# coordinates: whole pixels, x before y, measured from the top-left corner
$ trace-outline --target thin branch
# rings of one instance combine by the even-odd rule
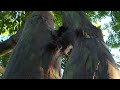
[[[22,33],[22,29],[21,29],[14,35],[13,35],[8,39],[6,41],[0,42],[0,56],[2,56],[12,51],[13,47],[14,48],[17,43],[17,41],[18,41],[21,34]]]

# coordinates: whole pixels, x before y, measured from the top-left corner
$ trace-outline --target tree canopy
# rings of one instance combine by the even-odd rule
[[[110,17],[111,21],[107,23],[102,26],[98,25],[98,29],[99,28],[102,30],[108,29],[109,32],[109,36],[107,42],[106,40],[106,44],[107,44],[109,48],[118,48],[120,52],[119,46],[120,48],[120,17],[119,19],[120,15],[120,11],[84,11],[87,16],[92,23],[96,24],[97,27],[98,22],[99,22],[103,19],[107,17]],[[14,35],[23,28],[23,24],[24,25],[27,18],[31,15],[32,11],[0,11],[0,35],[6,35],[10,37],[13,35]],[[62,24],[61,11],[54,11],[51,13],[53,13],[55,21],[55,30],[58,30],[59,27],[63,25]],[[4,73],[2,72],[5,70],[1,69],[3,66],[3,68],[7,66],[6,65],[9,59],[9,57],[11,53],[11,51],[5,54],[0,56],[0,63],[1,65],[0,69],[0,73]],[[67,57],[68,59],[69,55],[67,56],[63,56],[61,60],[62,60],[62,67],[63,69],[65,64],[67,61]],[[2,37],[0,42],[4,42],[4,40],[2,40]],[[118,61],[118,66],[120,66],[119,62]]]

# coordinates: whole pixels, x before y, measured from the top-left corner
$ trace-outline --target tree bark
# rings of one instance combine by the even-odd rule
[[[68,37],[67,40],[67,41],[69,40],[71,44],[72,42],[73,48],[72,52],[71,54],[64,71],[63,75],[63,79],[114,79],[119,78],[120,80],[120,74],[117,68],[117,66],[109,51],[104,42],[102,35],[101,30],[98,29],[94,26],[92,24],[87,18],[83,12],[73,11],[69,11],[67,12],[62,12],[63,18],[63,23],[64,27],[68,28],[69,29],[68,32],[72,31],[71,32],[71,35],[73,36],[67,36],[69,35],[65,34],[64,37]],[[71,38],[72,37],[72,40],[70,40]]]
[[[40,11],[38,12],[33,12],[32,15],[26,22],[19,40],[18,41],[16,46],[14,49],[4,74],[2,78],[5,79],[60,79],[61,77],[61,67],[59,58],[67,48],[67,47],[72,45],[73,49],[64,71],[63,78],[64,79],[107,79],[120,78],[120,75],[117,66],[105,44],[102,35],[101,31],[91,24],[91,23],[87,18],[83,12],[79,11],[62,11],[63,25],[65,29],[64,33],[63,33],[58,37],[53,37],[54,31],[52,31],[54,28],[54,21],[51,12],[47,11]]]
[[[57,79],[61,78],[60,70],[60,61],[57,61],[57,59],[60,55],[60,51],[61,50],[57,49],[57,45],[53,42],[55,42],[53,38],[50,30],[53,30],[54,28],[54,21],[51,12],[47,11],[41,11],[37,12],[33,12],[31,17],[27,20],[23,29],[22,34],[11,56],[4,74],[3,77],[3,79],[52,79],[56,78]]]

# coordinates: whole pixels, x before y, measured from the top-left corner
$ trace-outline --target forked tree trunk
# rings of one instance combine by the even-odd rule
[[[3,79],[52,79],[56,78],[57,79],[61,78],[60,70],[61,70],[60,66],[60,62],[56,60],[59,56],[60,54],[58,49],[57,51],[57,45],[54,44],[54,41],[50,30],[53,30],[54,28],[54,21],[51,12],[47,11],[38,11],[34,12],[33,12],[32,16],[27,20],[23,29],[22,35],[21,36],[13,52],[6,69],[4,75],[3,74]]]
[[[39,12],[33,12],[32,16],[31,16],[25,24],[22,34],[13,52],[2,79],[50,79],[57,78],[57,79],[61,77],[60,70],[60,61],[57,60],[58,58],[61,54],[55,39],[54,39],[50,30],[53,30],[54,26],[53,17],[51,13],[47,11],[43,11]],[[83,12],[73,11],[64,11],[62,12],[63,18],[63,27],[67,28],[67,29],[61,36],[58,41],[62,44],[62,48],[66,48],[69,45],[73,45],[73,49],[68,62],[65,68],[64,74],[63,75],[63,79],[101,79],[120,78],[118,70],[116,65],[112,57],[112,56],[105,45],[102,35],[100,30],[99,30],[89,22],[89,21],[85,16]]]
[[[69,59],[65,68],[65,70],[63,74],[63,79],[115,79],[119,78],[120,80],[120,74],[118,70],[114,60],[113,60],[112,56],[108,50],[108,49],[105,45],[102,35],[101,30],[97,29],[96,27],[92,25],[90,21],[88,20],[83,12],[73,11],[70,11],[66,12],[62,12],[63,18],[63,23],[64,27],[68,28],[67,33],[71,33],[69,37],[68,34],[64,35],[64,37],[67,37],[67,41],[70,41],[70,45],[71,43],[73,45],[73,49]],[[70,40],[71,39],[73,40]]]

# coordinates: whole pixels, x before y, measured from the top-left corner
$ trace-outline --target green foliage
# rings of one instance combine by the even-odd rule
[[[9,53],[5,55],[0,57],[0,64],[4,67],[6,67],[6,63],[7,64],[11,53]]]
[[[66,56],[67,55],[63,55],[61,58],[61,68],[64,69],[66,64],[68,60],[70,55]]]
[[[22,26],[23,28],[24,22],[25,24],[25,19],[29,16],[31,12],[29,11],[30,12],[26,11],[0,11],[0,34],[2,34],[6,33],[12,35],[10,34],[15,34],[17,30],[19,30]]]
[[[120,37],[117,36],[119,36],[118,33],[110,33],[109,38],[108,36],[108,41],[106,42],[108,46],[112,47],[110,48],[115,48],[120,47]]]
[[[117,65],[120,69],[120,62],[117,62]]]
[[[90,21],[94,23],[98,21],[102,21],[100,20],[106,17],[110,17],[112,21],[106,24],[105,25],[103,29],[101,26],[99,27],[101,30],[104,29],[111,29],[109,30],[109,34],[108,41],[106,43],[109,47],[114,48],[120,47],[120,17],[119,19],[120,15],[120,11],[85,11],[85,12],[88,17]]]
[[[62,27],[62,18],[61,11],[53,11],[55,23],[55,30],[58,30],[61,25]]]
[[[93,22],[100,21],[101,19],[106,17],[107,15],[108,17],[109,11],[85,11],[86,15],[88,16],[89,20]]]
[[[120,17],[119,19],[120,15],[120,11],[111,11],[110,13],[112,20],[112,22],[110,24],[112,31],[111,29],[110,34],[108,38],[107,45],[113,48],[115,48],[120,47]]]

